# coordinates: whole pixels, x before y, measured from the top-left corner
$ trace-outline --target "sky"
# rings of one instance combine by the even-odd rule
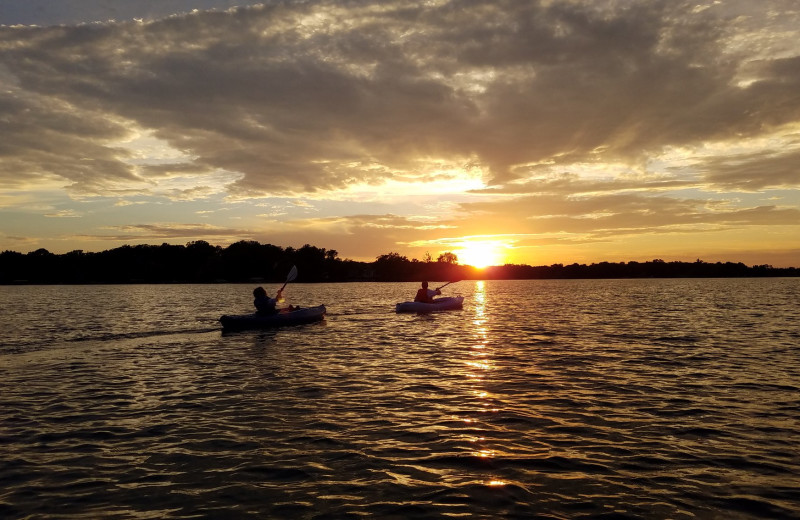
[[[470,265],[581,263],[660,260],[743,262],[748,265],[800,266],[800,4],[794,0],[641,0],[297,1],[240,2],[233,0],[0,0],[0,250],[101,251],[127,244],[182,244],[202,240],[221,247],[243,239],[296,248],[306,244],[337,251],[340,258],[369,261],[389,252],[420,260],[451,252]]]

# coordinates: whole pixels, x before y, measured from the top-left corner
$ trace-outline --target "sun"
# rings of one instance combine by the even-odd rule
[[[461,243],[460,248],[454,251],[458,259],[459,264],[466,265],[470,265],[477,268],[484,268],[490,266],[505,264],[504,256],[502,250],[506,247],[501,242],[495,241],[470,241]]]

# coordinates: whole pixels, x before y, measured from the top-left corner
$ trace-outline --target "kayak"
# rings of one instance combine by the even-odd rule
[[[303,308],[288,312],[282,312],[271,315],[260,315],[255,313],[242,315],[223,315],[219,319],[224,330],[237,330],[279,327],[306,324],[321,321],[324,317],[326,310],[325,305],[320,305],[315,307]]]
[[[409,312],[418,312],[422,313],[427,312],[432,312],[463,309],[463,299],[462,295],[457,297],[447,297],[435,299],[432,303],[416,302],[404,302],[396,304],[396,313]]]

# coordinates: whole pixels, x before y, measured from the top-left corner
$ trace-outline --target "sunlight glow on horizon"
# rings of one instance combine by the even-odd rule
[[[459,248],[454,251],[461,265],[470,265],[476,268],[481,269],[491,266],[502,265],[507,262],[507,257],[503,250],[508,247],[507,243],[502,241],[482,240],[473,241],[469,240],[458,244]]]

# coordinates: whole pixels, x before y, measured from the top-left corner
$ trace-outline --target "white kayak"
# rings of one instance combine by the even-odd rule
[[[411,312],[419,312],[417,313],[433,312],[462,309],[464,297],[460,296],[455,297],[447,297],[435,299],[432,303],[416,302],[404,302],[396,304],[396,313]]]
[[[314,307],[302,308],[287,312],[281,312],[271,315],[260,315],[255,313],[243,315],[222,315],[219,320],[225,330],[238,330],[249,329],[268,328],[306,324],[321,321],[326,313],[326,309],[324,305]]]

